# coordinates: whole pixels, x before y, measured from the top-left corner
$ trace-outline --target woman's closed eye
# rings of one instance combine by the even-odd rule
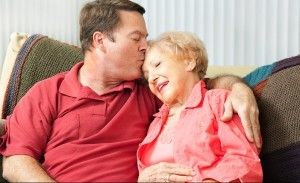
[[[156,64],[155,62],[155,67],[156,67],[160,66],[161,62],[157,62]]]

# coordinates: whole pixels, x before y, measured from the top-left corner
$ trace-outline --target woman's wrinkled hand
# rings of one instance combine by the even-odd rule
[[[138,182],[188,182],[192,180],[193,176],[195,176],[195,171],[193,171],[193,169],[183,165],[172,163],[167,163],[163,162],[148,167],[143,170],[140,174],[138,180]]]

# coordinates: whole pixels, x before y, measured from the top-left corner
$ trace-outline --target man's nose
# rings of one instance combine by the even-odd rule
[[[147,39],[145,38],[141,41],[140,50],[141,51],[146,51],[146,50],[148,46]]]

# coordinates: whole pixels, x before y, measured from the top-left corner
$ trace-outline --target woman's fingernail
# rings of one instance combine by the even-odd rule
[[[188,178],[187,176],[187,181],[191,181],[192,179],[193,178],[189,176]]]

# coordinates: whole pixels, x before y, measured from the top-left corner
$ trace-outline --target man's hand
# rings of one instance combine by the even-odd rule
[[[231,93],[228,97],[224,105],[224,113],[222,117],[221,116],[221,120],[226,121],[230,120],[232,117],[234,112],[238,113],[245,131],[248,140],[252,142],[254,141],[257,147],[260,149],[262,144],[261,141],[260,129],[259,120],[259,112],[255,97],[251,89],[245,84],[241,82],[237,82],[232,85]]]
[[[181,165],[172,163],[168,163],[162,162],[148,167],[141,172],[138,179],[138,182],[190,182],[195,174],[195,173],[191,168]]]

